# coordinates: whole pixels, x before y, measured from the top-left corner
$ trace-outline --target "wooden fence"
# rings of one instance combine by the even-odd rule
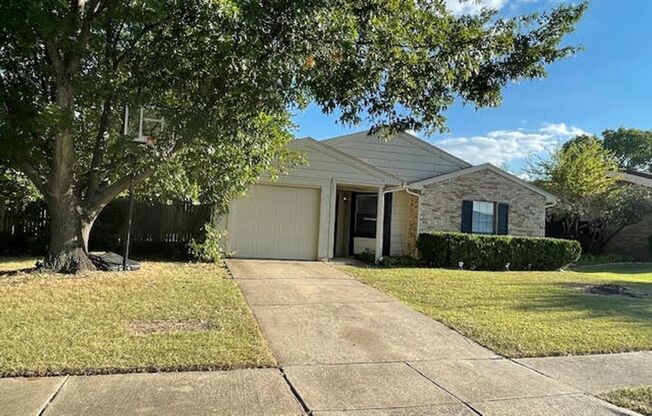
[[[140,201],[135,201],[133,215],[131,237],[132,253],[146,256],[183,257],[187,256],[187,244],[192,239],[200,239],[204,236],[202,226],[211,220],[212,207],[208,205],[195,205],[183,202],[177,202],[170,204],[162,204]],[[18,210],[0,205],[0,253],[9,254],[44,254],[49,234],[47,210],[42,202],[29,205],[25,210]],[[92,229],[89,244],[89,250],[104,250],[121,252],[123,247],[128,213],[128,199],[117,199],[108,205],[99,216]]]

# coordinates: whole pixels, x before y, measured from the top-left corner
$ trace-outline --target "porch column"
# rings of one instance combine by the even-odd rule
[[[384,222],[384,213],[385,209],[384,204],[384,199],[383,186],[380,186],[378,192],[377,210],[376,221],[376,228],[375,251],[375,258],[376,262],[380,261],[382,257]]]

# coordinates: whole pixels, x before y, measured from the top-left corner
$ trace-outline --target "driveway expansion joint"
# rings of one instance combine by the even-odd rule
[[[303,410],[306,415],[310,416],[313,414],[312,410],[308,407],[303,398],[302,398],[297,390],[287,376],[283,367],[278,367],[283,379],[289,388],[294,397],[297,401]]]
[[[61,392],[71,376],[67,375],[59,386],[49,399],[44,403],[41,409],[38,414],[38,416],[43,416],[45,413],[48,407],[55,399],[60,392]]]

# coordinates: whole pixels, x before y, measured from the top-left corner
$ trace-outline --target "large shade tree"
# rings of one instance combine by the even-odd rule
[[[558,203],[548,211],[549,219],[563,225],[562,235],[567,238],[579,239],[586,251],[598,254],[624,227],[641,221],[652,209],[652,194],[647,188],[621,182],[618,175],[618,159],[611,150],[605,148],[604,142],[595,136],[581,135],[573,138],[552,153],[549,158],[540,159],[531,167],[530,172],[536,179],[536,183],[554,193],[559,199]]]
[[[497,106],[501,100],[501,91],[510,81],[544,77],[546,65],[572,54],[578,49],[562,45],[563,36],[572,31],[587,5],[561,5],[545,13],[502,19],[489,10],[474,16],[452,16],[442,0],[56,0],[32,1],[0,0],[0,160],[28,177],[44,196],[51,220],[46,267],[63,272],[90,269],[86,245],[93,222],[105,205],[134,183],[149,181],[152,188],[192,194],[198,199],[224,205],[230,195],[243,189],[265,170],[281,169],[290,156],[285,146],[292,137],[289,110],[314,102],[326,113],[336,112],[343,123],[356,123],[365,119],[381,133],[407,129],[431,130],[445,127],[444,110],[457,99],[475,106]],[[124,106],[135,109],[145,106],[164,117],[165,125],[154,144],[142,147],[120,134]]]
[[[649,171],[652,167],[652,130],[644,130],[622,127],[614,130],[609,129],[602,132],[603,142],[604,146],[614,154],[618,162],[620,169],[624,170],[645,171]]]

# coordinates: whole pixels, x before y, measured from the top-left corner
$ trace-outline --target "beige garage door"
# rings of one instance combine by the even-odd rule
[[[316,189],[265,185],[255,185],[250,188],[246,197],[233,201],[230,209],[228,227],[229,249],[234,252],[234,257],[256,258],[313,260],[317,258],[320,204],[320,191]]]

